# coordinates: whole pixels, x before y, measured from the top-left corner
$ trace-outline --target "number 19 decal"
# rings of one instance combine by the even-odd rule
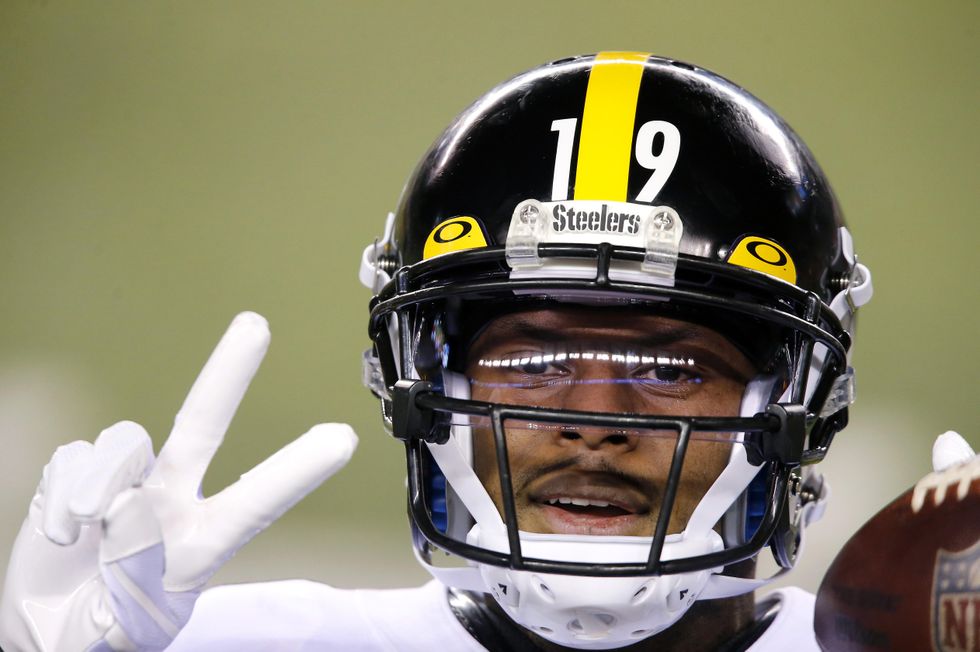
[[[641,126],[636,136],[634,156],[637,162],[643,168],[653,172],[634,199],[640,202],[652,203],[665,184],[673,170],[679,155],[681,137],[678,128],[671,123],[660,120],[651,120]],[[568,200],[568,187],[571,170],[573,146],[578,118],[555,119],[551,125],[551,131],[558,133],[551,201]],[[658,135],[662,135],[662,145],[658,153],[654,151]]]

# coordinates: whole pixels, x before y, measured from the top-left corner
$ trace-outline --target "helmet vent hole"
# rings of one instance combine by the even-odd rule
[[[543,634],[549,635],[554,634],[554,630],[546,626],[534,626],[533,629]]]
[[[631,599],[631,603],[635,605],[640,603],[645,600],[650,592],[650,587],[649,583],[640,587],[640,589],[635,592]]]
[[[643,638],[647,636],[653,632],[649,629],[638,629],[640,630],[635,630],[629,635],[634,638]]]
[[[612,615],[607,613],[596,613],[594,615],[596,619],[602,623],[607,626],[612,626],[616,622],[616,618]]]
[[[537,587],[538,591],[542,598],[543,598],[550,602],[555,602],[555,597],[551,589],[543,582],[538,582]]]
[[[584,613],[585,624],[580,618],[575,618],[568,623],[567,628],[577,637],[581,637],[586,636],[590,637],[603,635],[608,632],[610,628],[614,626],[617,620],[615,616],[609,613],[601,612]]]

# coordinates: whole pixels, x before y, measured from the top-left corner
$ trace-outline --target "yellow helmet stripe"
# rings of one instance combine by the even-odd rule
[[[629,171],[632,158],[631,148],[638,93],[645,62],[650,54],[637,52],[603,52],[596,55],[589,77],[583,114],[574,192],[574,199],[599,199],[611,201],[626,201]]]

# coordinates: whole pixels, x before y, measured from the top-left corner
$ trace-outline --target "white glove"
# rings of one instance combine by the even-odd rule
[[[247,388],[268,348],[270,335],[265,319],[254,313],[239,313],[207,362],[176,417],[173,430],[155,462],[150,439],[141,425],[122,421],[101,432],[94,445],[80,440],[58,448],[46,468],[12,552],[0,608],[0,644],[6,652],[29,650],[98,652],[164,649],[186,623],[205,583],[237,550],[345,464],[356,447],[357,437],[347,424],[320,424],[279,451],[222,491],[206,499],[201,496],[201,481]]]
[[[933,470],[939,472],[972,459],[976,454],[968,442],[955,431],[948,431],[938,436],[933,446],[932,456]]]

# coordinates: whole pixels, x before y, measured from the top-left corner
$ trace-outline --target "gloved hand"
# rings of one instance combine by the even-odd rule
[[[198,377],[175,420],[174,428],[155,461],[148,433],[138,424],[122,421],[101,432],[94,445],[80,440],[58,448],[47,466],[13,550],[0,607],[0,645],[7,652],[27,650],[58,651],[162,650],[170,643],[189,618],[195,601],[209,578],[237,550],[345,464],[356,447],[357,437],[347,424],[319,424],[212,497],[202,498],[201,481],[237,408],[269,345],[269,328],[263,317],[248,312],[237,315]]]

